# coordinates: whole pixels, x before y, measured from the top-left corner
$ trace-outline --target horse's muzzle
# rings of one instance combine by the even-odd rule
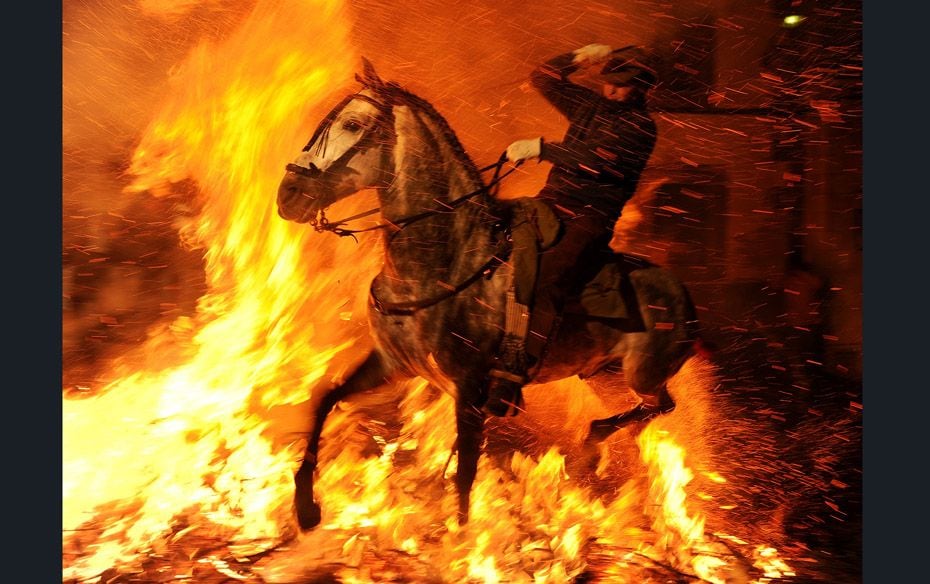
[[[299,174],[288,169],[279,186],[277,197],[278,214],[282,219],[293,221],[304,222],[309,210],[316,198],[309,195],[306,188],[307,174]]]

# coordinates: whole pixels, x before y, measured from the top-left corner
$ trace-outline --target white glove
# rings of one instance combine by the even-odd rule
[[[513,163],[518,164],[528,159],[540,157],[542,137],[536,138],[519,140],[515,141],[507,147],[506,152],[507,159]]]
[[[573,63],[579,65],[585,64],[590,65],[596,64],[604,61],[610,56],[612,49],[610,46],[602,44],[589,44],[574,51],[574,55]]]

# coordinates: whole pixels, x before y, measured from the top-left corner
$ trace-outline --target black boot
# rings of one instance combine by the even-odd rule
[[[489,372],[489,379],[487,387],[487,399],[483,407],[484,411],[492,415],[501,417],[508,416],[516,416],[523,407],[522,387],[527,383],[528,364],[524,341],[518,336],[507,334],[502,341],[500,349],[492,368]]]

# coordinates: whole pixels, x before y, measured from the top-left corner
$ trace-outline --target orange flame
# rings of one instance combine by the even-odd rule
[[[693,479],[693,474],[684,463],[684,450],[669,437],[667,433],[649,425],[637,439],[644,461],[648,463],[653,477],[650,487],[650,499],[660,503],[661,512],[657,513],[653,525],[654,530],[662,535],[655,545],[656,549],[671,554],[670,560],[676,565],[689,566],[694,573],[708,581],[723,584],[726,580],[715,573],[717,569],[726,566],[726,562],[717,557],[691,553],[696,545],[705,544],[704,531],[704,518],[699,515],[690,515],[686,506],[686,495],[685,486]]]

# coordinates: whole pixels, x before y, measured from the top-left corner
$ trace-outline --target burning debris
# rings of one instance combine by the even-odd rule
[[[327,513],[322,527],[293,539],[289,502],[291,466],[285,465],[273,473],[256,463],[253,477],[227,476],[241,454],[251,460],[268,460],[267,449],[245,448],[245,442],[264,443],[263,437],[232,432],[238,442],[225,443],[226,452],[211,452],[212,441],[199,437],[206,457],[225,457],[213,465],[234,490],[220,496],[223,485],[202,480],[202,471],[211,461],[190,468],[188,483],[200,487],[184,493],[184,473],[167,471],[153,492],[162,494],[143,515],[132,505],[98,507],[98,514],[164,521],[146,530],[140,523],[107,521],[109,530],[91,521],[82,528],[92,542],[83,549],[77,537],[70,542],[79,553],[91,551],[98,564],[77,562],[71,568],[101,572],[115,565],[126,571],[148,574],[166,568],[157,558],[176,558],[172,563],[203,572],[208,568],[252,582],[306,582],[327,575],[343,582],[427,581],[540,582],[592,581],[639,582],[668,575],[711,582],[762,582],[794,573],[770,545],[752,545],[736,536],[707,532],[701,513],[689,507],[712,494],[695,497],[689,485],[695,477],[675,436],[688,421],[672,413],[665,429],[651,423],[637,440],[642,459],[634,479],[618,484],[626,460],[613,460],[596,487],[585,487],[566,473],[566,458],[577,454],[539,444],[529,455],[501,453],[482,459],[473,499],[473,520],[461,528],[455,521],[456,500],[450,479],[456,464],[448,459],[454,430],[442,422],[451,416],[452,400],[419,383],[404,389],[398,413],[359,432],[359,424],[384,408],[386,401],[346,405],[328,425],[320,490]],[[691,364],[676,379],[673,391],[692,394],[689,410],[708,407],[713,396],[698,389],[714,376],[708,365]],[[280,533],[256,531],[263,502],[277,502]],[[185,512],[154,513],[172,491],[191,504]],[[148,534],[134,547],[141,555],[120,555],[132,530]],[[727,483],[718,473],[706,472],[704,482],[710,491]],[[545,414],[527,423],[537,432],[552,422]],[[157,437],[162,444],[168,436],[189,439],[174,426]],[[543,410],[557,406],[542,399]],[[127,483],[126,494],[138,489]]]

